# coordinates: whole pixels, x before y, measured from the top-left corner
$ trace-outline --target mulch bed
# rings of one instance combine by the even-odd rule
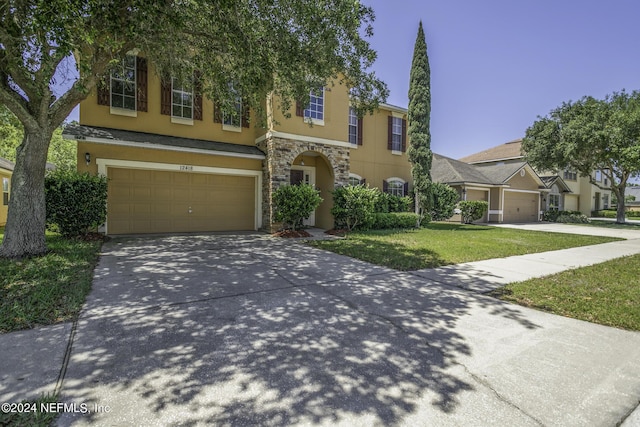
[[[347,229],[333,229],[325,231],[325,234],[333,235],[343,237],[347,235],[348,231]]]
[[[312,237],[312,235],[304,230],[282,230],[280,231],[272,234],[276,237],[289,238],[305,238]]]

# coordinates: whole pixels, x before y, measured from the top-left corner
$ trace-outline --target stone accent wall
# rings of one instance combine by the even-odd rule
[[[273,215],[272,193],[282,185],[289,183],[291,167],[294,161],[300,154],[310,151],[320,153],[329,164],[333,171],[334,187],[347,185],[349,176],[349,148],[276,137],[269,137],[256,145],[265,153],[266,158],[263,162],[263,204],[262,208],[263,228],[270,232],[276,231],[280,224],[274,224]]]

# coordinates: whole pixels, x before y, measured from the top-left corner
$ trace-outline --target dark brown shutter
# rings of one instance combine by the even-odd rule
[[[147,62],[146,58],[136,57],[136,69],[137,103],[136,107],[137,111],[146,112],[148,111],[148,100],[147,96],[148,88],[148,81]]]
[[[249,105],[246,101],[242,101],[242,115],[241,126],[245,128],[249,128],[250,114],[250,110]]]
[[[363,187],[366,183],[366,179],[364,178],[360,180],[360,185],[363,185]]]
[[[296,116],[303,117],[304,113],[304,109],[302,103],[301,103],[298,101],[296,101]]]
[[[385,180],[383,180],[383,192],[388,192],[388,182]]]
[[[393,127],[393,116],[389,116],[388,119],[388,147],[387,145],[388,150],[392,150],[393,148],[393,135],[392,131]]]
[[[193,96],[194,96],[193,102],[194,106],[193,117],[194,120],[203,120],[203,101],[202,90],[201,73],[196,71],[194,74]]]
[[[110,106],[110,89],[109,85],[110,81],[110,71],[104,78],[99,80],[97,84],[97,101],[98,105],[103,105]]]
[[[358,118],[357,123],[357,145],[362,147],[363,143],[363,118]]]
[[[214,123],[222,123],[222,113],[220,108],[217,103],[214,102],[214,118],[213,116]]]
[[[402,152],[406,152],[407,134],[407,122],[404,118],[402,121]]]
[[[168,81],[164,77],[161,81],[161,114],[166,115],[171,115],[171,109],[172,105],[171,98],[171,79],[169,76]]]
[[[406,196],[408,196],[409,192],[409,183],[407,182],[405,182],[403,186],[404,191],[403,195]]]

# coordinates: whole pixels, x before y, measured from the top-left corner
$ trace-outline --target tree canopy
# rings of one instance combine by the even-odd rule
[[[410,141],[408,152],[416,197],[416,210],[422,210],[420,217],[425,213],[430,215],[433,205],[431,171],[432,157],[430,127],[431,98],[430,81],[430,68],[427,53],[427,47],[422,22],[420,22],[414,50],[410,75],[408,118],[409,123],[408,134]]]
[[[337,79],[350,88],[354,106],[360,113],[373,110],[387,96],[386,86],[368,69],[377,56],[365,38],[372,35],[373,10],[353,0],[279,0],[166,2],[150,0],[1,0],[0,5],[0,100],[17,118],[24,127],[23,141],[17,149],[8,219],[0,255],[13,257],[42,254],[46,251],[44,236],[44,173],[48,147],[53,133],[78,103],[84,99],[128,52],[139,50],[153,63],[161,76],[186,77],[197,71],[201,77],[203,94],[220,102],[223,109],[229,109],[239,91],[249,106],[259,111],[267,95],[274,94],[281,100],[280,109],[286,112],[292,100],[308,100],[309,90]]]
[[[536,168],[544,170],[572,169],[589,178],[594,185],[602,186],[592,178],[593,170],[600,170],[610,183],[609,187],[618,201],[625,200],[625,189],[629,179],[640,174],[640,92],[636,91],[629,93],[624,91],[614,93],[600,100],[592,97],[585,97],[575,102],[566,102],[544,117],[540,117],[527,131],[522,146],[526,159]],[[624,222],[624,204],[618,203],[617,222]]]

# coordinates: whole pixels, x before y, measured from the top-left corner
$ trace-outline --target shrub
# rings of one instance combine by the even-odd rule
[[[406,212],[410,211],[412,201],[410,197],[406,196],[398,196],[388,193],[381,192],[377,189],[375,189],[377,195],[375,200],[374,209],[376,213]]]
[[[616,210],[601,210],[599,211],[595,211],[591,212],[592,216],[595,217],[612,218],[616,218],[617,214]]]
[[[375,213],[373,223],[371,227],[373,229],[392,229],[396,228],[401,229],[415,228],[418,218],[418,214],[407,212],[396,212],[392,213]]]
[[[634,218],[640,217],[640,211],[627,211],[626,214],[627,217]]]
[[[66,169],[61,169],[48,174],[45,179],[46,220],[48,229],[58,232],[66,237],[73,237],[85,235],[105,222],[107,209],[107,180],[105,176],[88,174]]]
[[[561,223],[588,223],[590,222],[589,218],[585,215],[580,213],[569,213],[567,214],[559,215],[556,221],[556,222]]]
[[[274,219],[277,221],[282,221],[285,228],[289,227],[294,230],[300,228],[304,219],[308,218],[317,208],[323,200],[319,195],[319,191],[310,185],[306,184],[298,185],[283,185],[276,190],[273,195],[273,200],[275,207]]]
[[[463,222],[469,224],[473,222],[482,218],[484,214],[488,211],[488,202],[484,201],[459,201],[459,207],[461,211]]]
[[[372,225],[374,220],[375,204],[380,194],[379,190],[360,185],[356,186],[350,185],[336,188],[333,192],[334,205],[331,212],[334,217],[336,228],[345,228],[350,231],[356,228],[366,229]]]
[[[448,185],[441,183],[432,183],[433,201],[433,210],[431,216],[432,220],[439,221],[447,220],[453,216],[455,207],[459,199],[459,195],[457,191]]]
[[[549,209],[543,213],[543,221],[554,222],[555,222],[562,211],[560,211],[557,209]]]

